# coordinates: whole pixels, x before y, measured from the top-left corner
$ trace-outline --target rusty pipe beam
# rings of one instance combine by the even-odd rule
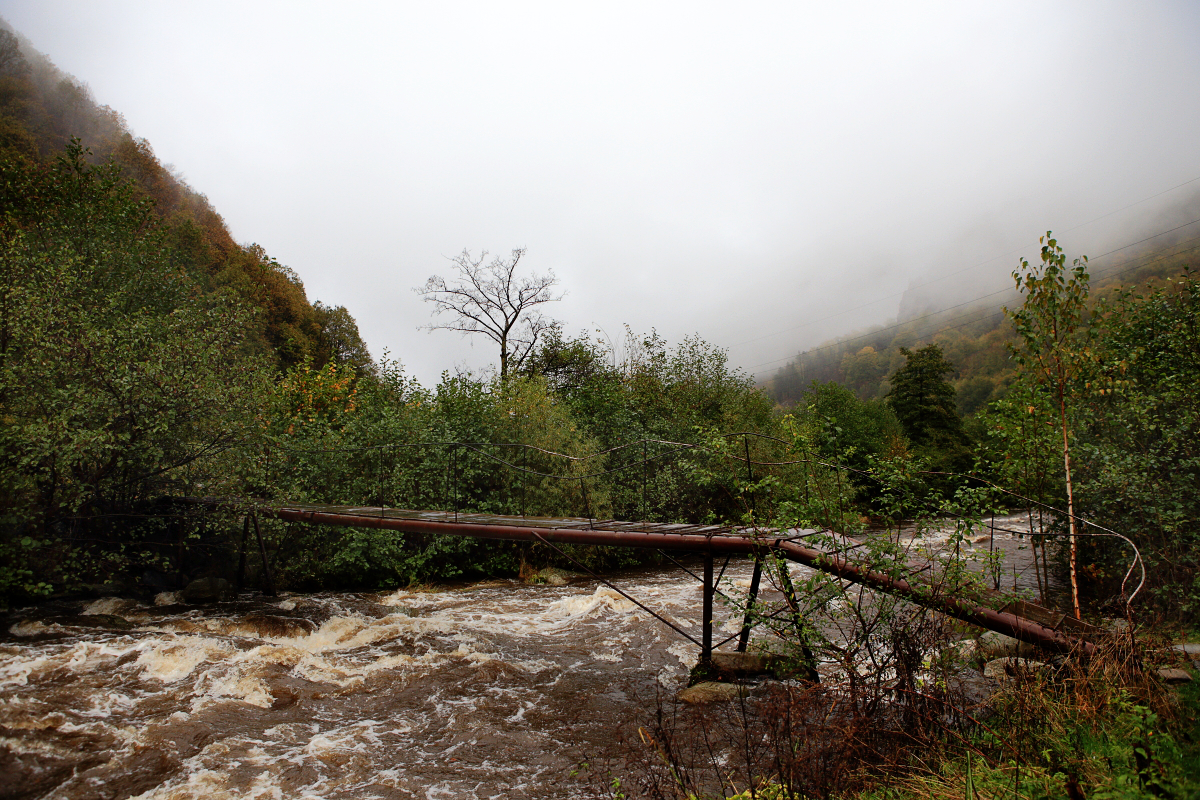
[[[899,596],[917,604],[979,626],[1005,634],[1024,642],[1063,652],[1079,652],[1090,657],[1096,650],[1095,645],[1081,638],[1072,637],[1028,619],[946,595],[931,595],[903,579],[853,564],[842,556],[813,549],[794,541],[716,534],[710,535],[657,533],[645,531],[612,531],[566,528],[542,528],[523,526],[423,520],[338,513],[280,507],[261,509],[266,513],[288,521],[392,530],[410,533],[463,536],[516,541],[545,541],[562,543],[757,555],[776,549],[787,559],[874,589]]]
[[[950,595],[931,595],[903,579],[853,564],[842,556],[812,549],[793,541],[779,541],[775,546],[788,559],[859,584],[892,594],[964,621],[1011,636],[1021,641],[1063,652],[1079,651],[1088,657],[1096,653],[1096,646],[1081,638],[1070,637],[1056,630],[1008,612],[997,611]]]
[[[661,533],[638,531],[614,531],[568,528],[547,528],[526,526],[426,520],[369,516],[358,514],[336,513],[281,507],[261,509],[261,513],[268,514],[284,520],[317,524],[383,529],[412,533],[465,536],[479,538],[518,541],[536,541],[540,539],[560,543],[621,546],[643,548],[745,554],[765,548],[741,536]]]

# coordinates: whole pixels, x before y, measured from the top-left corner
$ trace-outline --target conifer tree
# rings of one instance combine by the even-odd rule
[[[932,344],[915,351],[901,347],[901,352],[907,359],[906,364],[893,375],[887,401],[895,413],[911,443],[918,447],[935,447],[960,444],[965,441],[962,421],[957,411],[955,400],[956,392],[944,376],[954,373],[955,366],[946,359],[939,345]]]

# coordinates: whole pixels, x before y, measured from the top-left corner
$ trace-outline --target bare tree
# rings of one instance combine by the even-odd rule
[[[515,276],[525,248],[513,249],[509,260],[496,257],[485,265],[488,252],[483,250],[476,260],[467,249],[453,259],[458,275],[449,281],[438,275],[430,277],[423,287],[413,289],[435,305],[434,316],[446,314],[454,319],[420,326],[429,330],[442,329],[470,333],[482,333],[500,346],[500,378],[506,381],[511,368],[519,368],[533,350],[541,334],[555,324],[554,320],[542,314],[536,306],[563,299],[564,294],[552,292],[558,281],[552,270],[542,276],[535,274],[522,278]]]

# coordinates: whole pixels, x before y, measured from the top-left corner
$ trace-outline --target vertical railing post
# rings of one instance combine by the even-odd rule
[[[700,658],[700,664],[706,666],[711,665],[712,655],[713,609],[714,582],[713,577],[713,555],[711,549],[704,555],[704,583],[702,621],[702,648]]]
[[[451,465],[452,483],[453,501],[454,521],[458,522],[458,515],[459,505],[457,488],[458,490],[457,446],[452,446],[451,453]]]
[[[643,449],[643,475],[641,499],[641,522],[648,522],[647,489],[648,455],[647,442],[644,437],[642,441]]]
[[[754,565],[748,599],[741,632],[738,641],[737,652],[746,652],[752,625],[753,610],[759,590],[762,571],[762,561],[756,554],[754,558]]]
[[[594,528],[592,516],[588,499],[584,477],[580,475],[579,482],[580,480],[581,493],[585,507],[585,513],[589,520],[589,527]]]
[[[755,507],[754,495],[753,491],[749,489],[749,486],[753,484],[754,479],[748,442],[748,434],[743,434],[745,453],[747,474],[750,512],[751,510],[752,520],[757,521],[754,517]]]

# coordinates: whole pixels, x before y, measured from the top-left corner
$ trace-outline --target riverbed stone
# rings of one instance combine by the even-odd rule
[[[737,676],[761,675],[770,671],[772,667],[772,660],[769,656],[759,653],[716,651],[712,653],[712,664],[719,672]]]
[[[123,617],[134,611],[140,605],[136,600],[116,597],[106,597],[87,604],[80,615],[89,616],[109,615]]]
[[[234,592],[229,582],[224,579],[208,577],[210,578],[201,578],[191,581],[181,593],[184,602],[192,605],[219,602],[233,599]]]
[[[979,643],[973,639],[966,639],[954,642],[942,649],[939,655],[943,658],[956,663],[966,663],[973,662],[982,655]]]
[[[694,705],[706,704],[716,702],[726,702],[746,695],[745,689],[735,684],[711,681],[706,681],[691,686],[681,691],[677,696],[680,701]]]
[[[260,614],[248,614],[235,621],[231,632],[238,633],[258,638],[293,638],[306,636],[312,634],[318,627],[315,623],[305,618],[289,617],[280,615]]]
[[[540,570],[536,576],[546,584],[552,586],[565,586],[571,583],[575,576],[570,573],[560,569],[551,567]]]
[[[994,659],[1010,657],[1027,656],[1034,652],[1034,647],[1012,637],[993,631],[986,631],[977,639],[977,651],[980,657],[987,659]]]
[[[96,613],[65,616],[51,618],[47,621],[64,626],[111,629],[112,630],[128,630],[134,627],[133,623],[120,616],[109,614]]]
[[[1168,684],[1182,684],[1192,682],[1192,677],[1188,672],[1182,669],[1174,668],[1160,668],[1155,671],[1159,679]]]
[[[988,678],[1003,681],[1023,675],[1048,675],[1053,668],[1046,663],[1018,657],[1003,657],[988,661],[984,666],[983,675]]]

